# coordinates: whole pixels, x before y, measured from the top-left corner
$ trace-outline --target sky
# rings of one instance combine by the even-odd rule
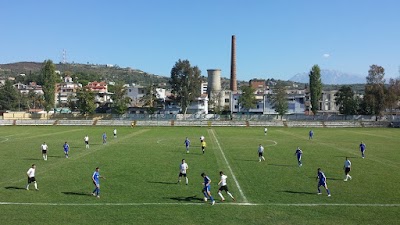
[[[371,64],[376,64],[385,68],[385,79],[400,77],[400,0],[336,0],[332,1],[322,0],[198,0],[115,0],[111,1],[101,0],[43,0],[39,1],[25,0],[0,0],[0,64],[27,61],[41,62],[50,59],[57,63],[63,61],[63,53],[65,49],[67,63],[115,64],[121,67],[129,67],[157,75],[170,76],[171,69],[179,59],[188,59],[192,66],[198,66],[205,77],[208,69],[221,69],[223,77],[230,77],[231,36],[236,36],[237,80],[249,80],[253,78],[272,78],[286,80],[298,73],[309,72],[313,65],[317,64],[323,69],[337,70],[366,77]]]

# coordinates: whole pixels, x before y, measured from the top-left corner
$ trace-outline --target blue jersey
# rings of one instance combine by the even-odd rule
[[[210,185],[211,179],[207,176],[205,176],[204,179],[204,185],[205,187],[209,187]]]
[[[312,137],[313,137],[313,133],[312,129],[309,133],[309,136]]]
[[[361,143],[359,147],[360,147],[360,151],[365,151],[366,146],[365,145],[364,143]]]
[[[105,133],[104,133],[102,137],[103,137],[103,139],[104,141],[107,137]]]
[[[202,190],[206,191],[210,191],[211,187],[210,185],[211,179],[207,176],[205,176],[204,179],[204,189]]]
[[[301,149],[297,149],[295,153],[297,157],[297,158],[301,158],[302,154],[302,150]]]
[[[319,184],[325,184],[326,182],[326,178],[325,174],[321,171],[319,171],[317,176],[319,180]]]
[[[65,152],[68,152],[69,150],[69,145],[68,144],[64,144],[63,147]]]
[[[189,146],[190,144],[190,140],[188,139],[187,138],[184,142],[186,146]]]
[[[100,180],[100,178],[99,180],[100,176],[99,172],[95,171],[92,176],[92,181],[93,179],[95,183],[99,184]]]

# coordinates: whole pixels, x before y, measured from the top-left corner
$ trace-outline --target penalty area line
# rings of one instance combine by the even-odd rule
[[[23,202],[0,202],[0,205],[16,205],[39,206],[165,206],[178,205],[176,206],[183,205],[194,205],[198,206],[203,205],[209,205],[209,203],[194,203],[186,202],[188,203],[183,202],[169,203],[57,203]],[[378,204],[380,203],[372,204],[360,204],[356,203],[352,204],[342,203],[318,203],[314,204],[302,203],[268,203],[228,203],[217,203],[216,205],[241,206],[271,206],[294,207],[317,207],[321,206],[332,207],[400,207],[400,204]]]
[[[207,202],[201,203],[180,202],[172,203],[55,203],[25,202],[0,202],[0,205],[18,205],[39,206],[164,206],[179,205],[208,205],[211,204]],[[222,203],[220,204],[227,205],[247,206],[251,206],[258,205],[260,204],[244,203]]]
[[[227,159],[217,138],[213,129],[212,129],[208,131],[211,133],[215,140],[221,153],[224,160],[229,170],[236,185],[239,191],[239,192],[243,199],[244,203],[248,203],[248,201],[245,195],[244,194],[243,190],[242,190],[236,177],[234,174],[232,169]]]

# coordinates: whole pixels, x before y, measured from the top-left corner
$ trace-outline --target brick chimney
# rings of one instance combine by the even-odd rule
[[[230,90],[233,91],[237,91],[237,86],[236,69],[236,40],[235,35],[232,35],[231,53],[231,67],[230,84]]]

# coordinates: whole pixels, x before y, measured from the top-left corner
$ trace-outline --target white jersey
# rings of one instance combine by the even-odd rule
[[[202,141],[204,141],[204,136],[201,136],[200,139]]]
[[[188,166],[187,163],[183,163],[181,164],[180,165],[180,173],[185,174],[187,173]]]
[[[47,150],[48,148],[47,144],[42,144],[41,147],[42,150]]]
[[[221,175],[220,182],[220,186],[226,186],[227,184],[227,180],[226,182],[227,176],[225,175]]]
[[[87,136],[85,136],[84,139],[84,141],[87,141],[85,142],[89,141],[89,137]]]
[[[266,127],[265,129],[264,127],[264,131],[266,134],[268,129]]]
[[[115,136],[117,134],[117,130],[115,128],[113,132],[114,134]]]
[[[263,146],[259,146],[258,151],[258,153],[263,153],[264,151],[264,147]]]
[[[344,166],[346,168],[350,168],[351,166],[351,162],[348,160],[346,160]]]
[[[35,177],[35,169],[34,168],[30,168],[27,172],[28,177],[30,178]]]

